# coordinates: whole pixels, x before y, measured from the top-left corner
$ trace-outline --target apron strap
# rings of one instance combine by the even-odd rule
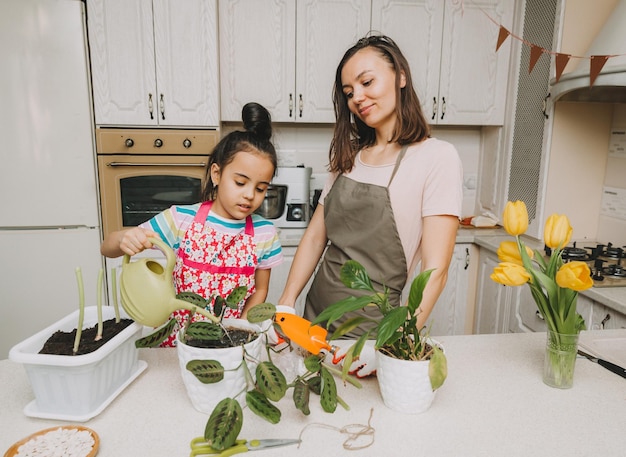
[[[402,147],[400,151],[396,160],[395,166],[392,172],[391,176],[387,185],[387,187],[389,187],[399,167],[400,163],[403,158],[404,157],[409,145],[408,144],[403,146]]]

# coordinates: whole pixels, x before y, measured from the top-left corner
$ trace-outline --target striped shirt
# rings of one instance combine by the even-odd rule
[[[178,206],[172,206],[139,226],[143,228],[150,229],[159,234],[160,238],[173,249],[177,250],[195,216],[200,207],[200,203],[192,205]],[[282,250],[276,229],[272,222],[257,214],[251,214],[254,230],[254,240],[256,247],[258,262],[257,269],[270,269],[282,263],[283,259]],[[235,235],[245,230],[245,220],[233,220],[224,218],[210,211],[206,220],[206,224],[215,230],[224,233]]]

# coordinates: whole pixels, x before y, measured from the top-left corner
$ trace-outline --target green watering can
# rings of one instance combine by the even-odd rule
[[[149,237],[149,241],[159,248],[166,256],[167,264],[165,268],[158,262],[150,258],[143,258],[130,263],[130,257],[127,253],[123,259],[120,277],[120,292],[122,305],[127,314],[135,321],[145,326],[158,327],[167,322],[172,312],[176,310],[184,309],[201,314],[219,324],[219,319],[205,309],[183,300],[176,298],[172,275],[176,260],[174,251],[160,239]]]

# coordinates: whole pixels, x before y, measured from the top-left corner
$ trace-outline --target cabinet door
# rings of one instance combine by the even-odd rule
[[[431,335],[436,336],[465,334],[465,323],[467,311],[468,285],[469,267],[470,263],[469,244],[457,244],[455,246],[450,266],[448,272],[448,276],[446,285],[435,306],[429,318],[429,323],[432,323],[431,330]]]
[[[156,76],[158,92],[156,96],[158,123],[163,126],[219,126],[219,103],[217,32],[217,15],[216,0],[186,0],[182,2],[174,0],[154,0],[154,36],[156,63]]]
[[[476,300],[475,334],[482,334],[501,333],[506,331],[504,325],[508,309],[508,305],[509,301],[508,294],[509,287],[504,286],[493,281],[490,276],[494,268],[500,261],[495,254],[489,252],[484,249],[480,249],[478,268],[478,284]]]
[[[154,39],[152,16],[152,0],[139,0],[131,2],[124,0],[87,0],[88,31],[94,104],[95,122],[100,125],[124,124],[157,125],[156,108],[157,91],[155,78]]]
[[[297,247],[282,247],[284,259],[283,263],[271,270],[270,282],[268,294],[266,301],[275,305],[279,305],[278,301],[283,291],[287,281],[288,274],[294,259],[295,254]],[[295,308],[298,315],[302,316],[303,314],[307,294],[312,282],[313,276],[312,276],[296,301]]]
[[[428,120],[433,123],[437,122],[436,109],[438,105],[438,96],[443,27],[444,7],[446,3],[440,0],[372,0],[372,30],[380,32],[391,37],[398,45],[409,62],[414,87],[421,102],[424,113]]]
[[[221,81],[221,121],[241,121],[241,109],[247,102],[255,101],[268,108],[274,122],[291,121],[295,120],[295,84],[296,2],[289,0],[219,0],[220,71]]]
[[[593,306],[593,311],[590,319],[587,324],[589,330],[593,330],[618,329],[622,329],[626,328],[626,315],[620,313],[612,309],[598,303],[594,301]],[[579,302],[581,297],[579,294]]]
[[[511,39],[507,40],[496,53],[495,51],[499,30],[498,23],[503,25],[510,31],[512,27],[514,0],[482,0],[473,2],[446,2],[446,9],[444,17],[443,38],[439,92],[439,111],[438,116],[438,124],[503,125],[509,65]]]
[[[370,30],[371,0],[303,0],[297,2],[296,53],[296,91],[293,95],[295,102],[292,120],[307,122],[322,122],[331,123],[335,121],[332,94],[336,70],[345,51]]]

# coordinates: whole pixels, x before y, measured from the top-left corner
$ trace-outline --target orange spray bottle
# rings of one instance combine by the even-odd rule
[[[275,321],[280,327],[281,331],[287,338],[313,354],[318,355],[322,349],[334,354],[337,349],[337,346],[331,346],[327,340],[327,330],[318,325],[311,325],[311,322],[297,315],[286,313],[276,313],[275,317]]]

